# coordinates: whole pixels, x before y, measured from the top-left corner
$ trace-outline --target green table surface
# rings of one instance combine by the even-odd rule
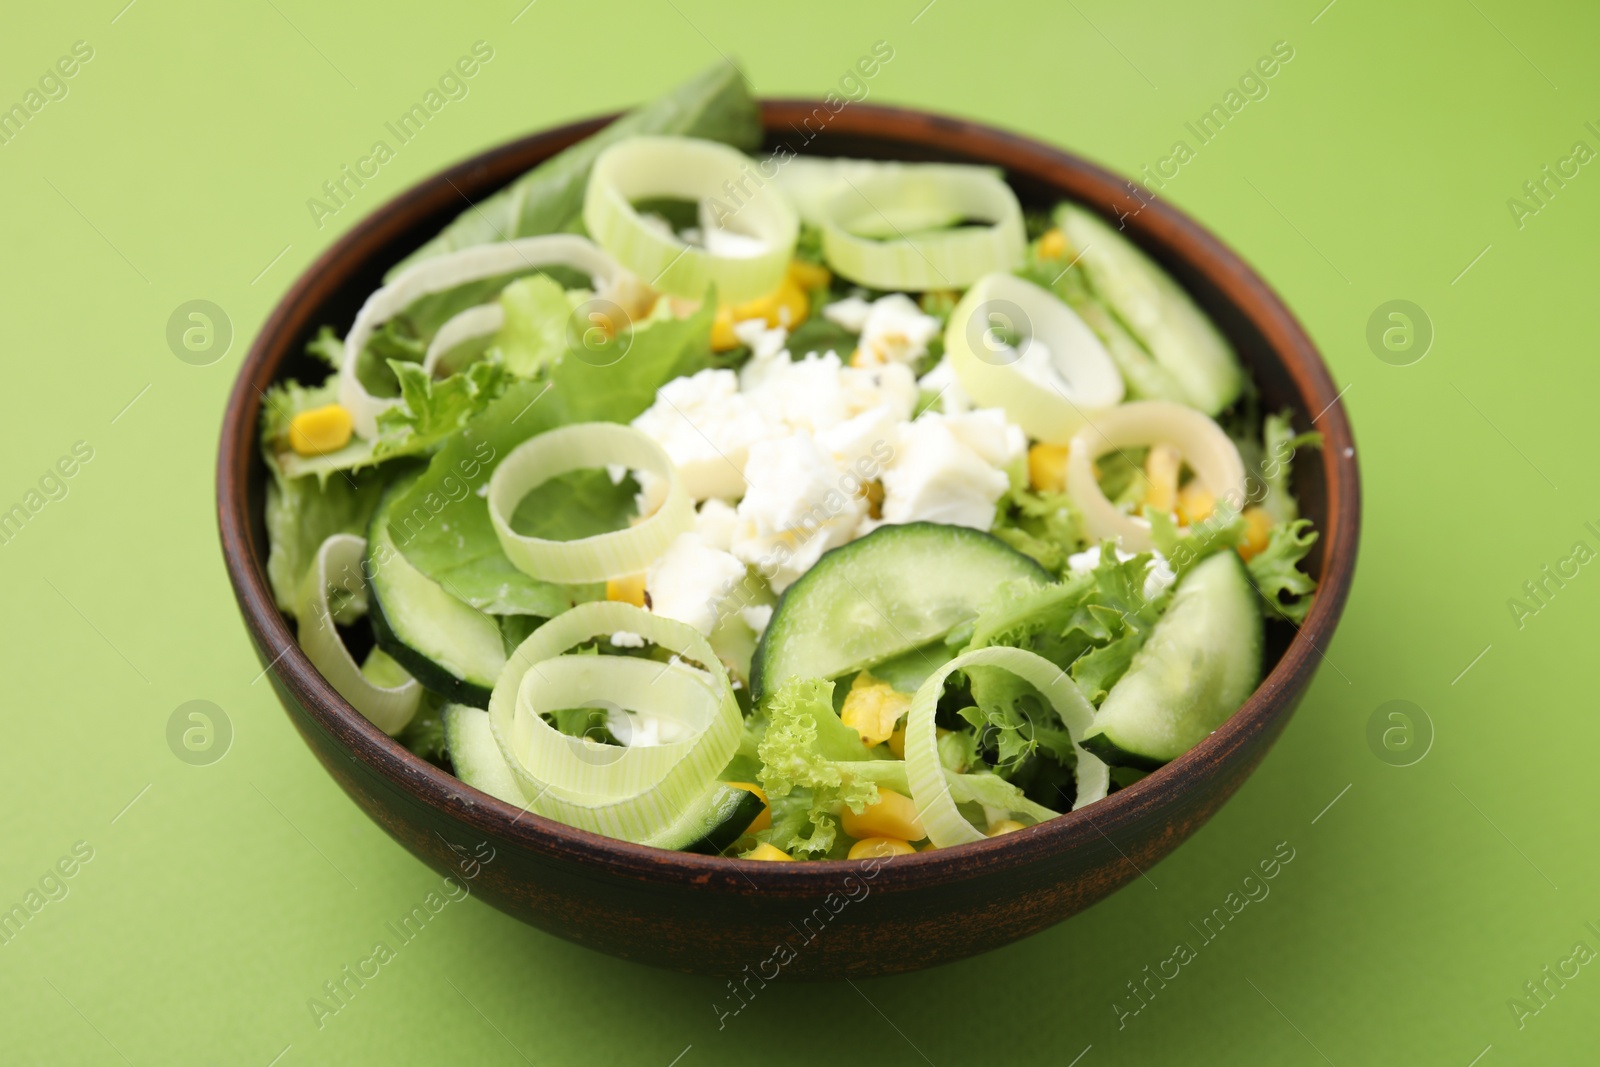
[[[1016,5],[948,0],[762,7],[699,0],[348,4],[98,0],[76,5],[9,5],[0,39],[0,106],[23,101],[62,56],[93,51],[0,149],[0,330],[4,334],[0,511],[44,486],[54,496],[0,549],[6,742],[0,749],[0,907],[45,902],[0,948],[0,1061],[10,1064],[631,1063],[658,1067],[745,1063],[1076,1063],[1593,1063],[1600,1000],[1600,853],[1582,835],[1596,808],[1600,483],[1595,464],[1594,245],[1600,214],[1600,103],[1593,7],[1478,0],[1396,5],[1354,0],[1122,6],[1102,0]],[[224,574],[213,518],[213,460],[221,407],[247,343],[290,280],[357,218],[435,169],[524,132],[646,99],[720,56],[737,57],[763,95],[821,94],[881,40],[894,49],[867,98],[967,115],[1072,148],[1129,174],[1192,150],[1160,192],[1227,240],[1281,292],[1327,356],[1357,430],[1367,506],[1360,570],[1342,626],[1300,711],[1262,767],[1215,819],[1160,865],[1087,913],[1021,944],[926,973],[884,980],[770,987],[719,1027],[723,987],[598,956],[519,924],[476,900],[452,904],[332,1017],[307,1006],[439,880],[366,819],[314,763],[261,678]],[[317,225],[305,203],[479,40],[494,58],[341,212]],[[165,339],[172,311],[196,298],[220,305],[234,330],[227,356],[205,367],[179,361]],[[166,739],[173,710],[192,699],[214,702],[232,726],[227,756],[205,767],[179,761]],[[1400,334],[1369,345],[1369,318],[1389,300],[1413,301],[1432,328],[1425,359]],[[1189,127],[1233,89],[1245,103],[1206,144]],[[1395,700],[1411,702],[1412,736],[1368,732]],[[1240,81],[1276,47],[1293,55],[1268,79]],[[1269,883],[1245,881],[1274,852],[1293,857]],[[1201,920],[1230,901],[1241,909],[1208,941]]]

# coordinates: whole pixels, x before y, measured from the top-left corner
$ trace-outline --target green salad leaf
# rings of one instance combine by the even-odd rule
[[[1263,613],[1268,619],[1285,618],[1297,625],[1303,624],[1312,603],[1316,581],[1299,567],[1319,536],[1308,519],[1298,519],[1287,524],[1276,526],[1272,529],[1267,547],[1250,559],[1246,565],[1252,581],[1264,599]]]
[[[580,229],[582,203],[592,163],[604,149],[621,140],[638,135],[679,135],[719,141],[752,152],[761,142],[759,110],[742,75],[728,63],[718,62],[671,92],[628,113],[592,135],[559,152],[500,191],[463,212],[438,235],[388,272],[389,279],[415,262],[466,247],[530,236]]]
[[[1322,442],[1321,433],[1314,431],[1296,434],[1292,426],[1292,412],[1286,410],[1278,414],[1264,417],[1262,429],[1263,457],[1260,470],[1267,491],[1259,505],[1279,524],[1293,523],[1298,517],[1298,504],[1290,489],[1293,460],[1298,450],[1305,447],[1321,448]]]
[[[320,484],[313,474],[291,479],[275,472],[266,489],[265,524],[269,542],[267,573],[277,606],[286,613],[295,615],[300,587],[313,562],[318,548],[327,537],[341,533],[364,536],[383,490],[383,480],[372,473],[354,476],[340,475]]]
[[[788,831],[787,840],[772,840],[781,849],[806,853],[827,853],[836,842],[838,807],[845,806],[858,813],[877,801],[879,785],[909,794],[904,765],[900,760],[880,758],[863,744],[858,733],[843,723],[833,708],[833,681],[793,679],[773,694],[762,705],[768,723],[758,745],[762,786],[774,803],[801,789],[807,791],[809,803],[802,831]],[[789,825],[799,825],[797,817]]]
[[[505,287],[499,298],[505,313],[505,324],[494,339],[493,348],[510,373],[520,377],[532,377],[544,367],[553,363],[567,350],[567,329],[571,308],[565,290],[548,276],[534,275],[513,282]]]
[[[377,461],[395,456],[415,454],[430,448],[458,430],[469,420],[483,410],[502,389],[504,370],[498,363],[490,361],[474,362],[466,370],[436,382],[420,365],[393,360],[390,366],[400,386],[402,404],[379,413],[377,420],[379,432],[373,446],[373,459]]]
[[[995,524],[991,532],[1012,547],[1035,559],[1044,567],[1059,574],[1066,570],[1068,557],[1080,550],[1086,543],[1081,518],[1065,492],[1036,491],[1014,484],[998,503]]]
[[[709,364],[712,299],[702,309],[689,319],[656,321],[635,330],[620,362],[606,366],[591,365],[568,350],[538,378],[516,381],[480,415],[440,446],[422,477],[398,500],[390,533],[410,563],[478,609],[493,614],[555,615],[576,603],[603,596],[603,588],[591,585],[560,585],[533,578],[516,569],[500,547],[482,493],[497,463],[526,439],[558,426],[591,421],[629,422],[651,404],[660,385]],[[541,513],[552,521],[595,522],[594,517],[562,517],[536,497],[520,504],[516,514],[533,523]],[[601,500],[598,506],[614,520],[621,496]],[[545,536],[560,537],[560,530],[547,526]],[[564,492],[558,483],[549,493]]]

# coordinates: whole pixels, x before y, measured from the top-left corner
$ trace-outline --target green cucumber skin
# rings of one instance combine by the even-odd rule
[[[474,678],[459,675],[401,636],[402,627],[396,625],[393,586],[413,571],[391,542],[387,531],[388,515],[393,502],[409,488],[411,479],[402,479],[389,487],[374,513],[368,532],[368,550],[364,561],[369,609],[376,644],[415,677],[421,685],[453,702],[486,708],[498,673]],[[461,602],[463,612],[482,618],[495,632],[494,647],[502,650],[501,664],[504,658],[499,626],[492,619]],[[426,592],[448,604],[454,599],[423,575],[415,573],[415,581],[426,584]],[[380,568],[391,565],[403,569],[406,573],[385,587]]]
[[[1151,636],[1097,711],[1093,727],[1080,743],[1094,753],[1102,745],[1108,762],[1131,766],[1158,766],[1187,752],[1229,718],[1248,698],[1260,680],[1264,625],[1246,569],[1235,551],[1223,551],[1201,562],[1184,579]]]
[[[475,708],[487,709],[493,687],[485,687],[458,677],[402,641],[395,633],[384,611],[380,598],[369,582],[369,614],[376,644],[411,674],[423,687],[444,697],[453,703],[470,705]]]
[[[1081,747],[1108,765],[1114,767],[1129,767],[1141,770],[1152,771],[1164,765],[1167,761],[1154,759],[1129,752],[1121,748],[1104,733],[1085,736],[1080,743]]]
[[[1037,562],[987,532],[943,524],[918,522],[882,526],[865,537],[831,550],[784,592],[757,648],[751,670],[752,699],[759,701],[768,689],[811,670],[807,677],[837,677],[923,646],[973,617],[1000,581],[1022,579],[1048,584],[1054,577]],[[895,643],[882,643],[870,657],[839,655],[821,662],[818,655],[832,636],[820,636],[815,629],[853,601],[858,608],[865,601],[880,639],[886,633]],[[930,632],[904,633],[911,612],[893,603],[877,604],[861,588],[876,586],[882,564],[897,567],[897,575],[915,594],[900,601],[931,604],[938,593],[945,593],[945,608],[957,608],[966,615]],[[808,620],[795,617],[814,610],[811,635],[802,631]],[[821,606],[815,610],[806,601],[821,598]],[[802,640],[808,648],[794,648]]]
[[[760,814],[765,806],[760,797],[746,790],[734,790],[743,794],[742,798],[734,799],[731,804],[725,805],[727,812],[714,827],[697,840],[683,846],[682,851],[711,855],[722,855],[741,837]]]

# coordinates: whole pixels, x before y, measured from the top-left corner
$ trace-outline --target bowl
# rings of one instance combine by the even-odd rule
[[[989,841],[873,862],[765,863],[656,850],[592,834],[530,814],[480,792],[399,746],[350,707],[310,664],[273,601],[265,574],[264,468],[256,443],[263,389],[279,377],[313,370],[303,345],[324,322],[344,329],[385,271],[470,205],[609,121],[610,115],[564,126],[496,147],[414,186],[356,225],[299,277],[266,321],[242,365],[223,420],[217,475],[219,526],[226,565],[250,637],[288,716],[323,766],[366,813],[415,856],[508,914],[565,939],[623,958],[688,972],[725,976],[844,978],[908,971],[970,956],[1038,932],[1083,910],[1150,869],[1208,820],[1252,772],[1283,729],[1321,661],[1345,602],[1356,561],[1360,509],[1358,473],[1351,431],[1334,383],[1311,341],[1283,303],[1241,259],[1194,221],[1129,181],[1069,153],[992,127],[916,110],[851,104],[809,135],[813,114],[829,114],[817,100],[770,100],[761,105],[767,142],[809,154],[985,163],[1001,167],[1025,206],[1043,207],[1074,198],[1114,222],[1179,280],[1234,343],[1270,409],[1294,408],[1300,427],[1314,421],[1326,444],[1296,465],[1297,486],[1305,513],[1323,534],[1307,561],[1322,583],[1312,610],[1297,632],[1269,634],[1266,678],[1242,708],[1188,754],[1088,808]]]

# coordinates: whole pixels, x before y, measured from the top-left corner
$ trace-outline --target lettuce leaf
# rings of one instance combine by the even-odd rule
[[[1322,435],[1315,430],[1295,435],[1292,426],[1292,412],[1286,410],[1278,414],[1265,416],[1262,431],[1263,455],[1260,468],[1266,492],[1259,505],[1279,524],[1293,523],[1298,517],[1298,504],[1290,488],[1293,460],[1298,450],[1304,447],[1322,448]]]
[[[670,93],[628,113],[596,133],[556,154],[499,192],[463,212],[437,236],[389,271],[388,278],[418,261],[467,247],[516,238],[581,229],[581,208],[590,169],[598,154],[615,142],[636,135],[681,135],[723,142],[751,152],[762,142],[759,110],[742,75],[729,64],[719,61]]]
[[[1303,623],[1311,606],[1317,582],[1301,569],[1300,565],[1319,535],[1309,520],[1299,519],[1272,529],[1267,547],[1248,561],[1247,566],[1252,581],[1264,599],[1263,613],[1268,619],[1285,618],[1298,626]]]
[[[1066,570],[1068,556],[1080,550],[1086,543],[1080,516],[1065,492],[1034,491],[1022,486],[1013,486],[1000,500],[992,533],[1015,549],[1033,558],[1046,568],[1059,574]]]
[[[1015,582],[1001,587],[996,596],[980,613],[966,650],[993,645],[1007,645],[1031,650],[1069,671],[1075,683],[1091,702],[1098,704],[1127,669],[1135,653],[1143,645],[1170,596],[1169,592],[1148,600],[1142,591],[1153,557],[1146,552],[1121,562],[1109,541],[1102,545],[1101,561],[1092,571],[1066,575],[1062,581],[1044,587]]]
[[[535,275],[512,282],[500,294],[500,302],[505,311],[505,321],[494,342],[494,349],[509,372],[519,377],[531,377],[544,367],[555,362],[566,351],[568,322],[572,309],[564,289],[547,276]]]
[[[504,368],[495,361],[477,361],[458,374],[436,381],[417,364],[391,360],[389,364],[400,386],[401,404],[380,413],[377,418],[379,432],[373,446],[373,461],[400,455],[410,455],[427,450],[458,430],[487,406],[503,388]]]
[[[843,805],[858,813],[877,801],[879,785],[910,794],[903,761],[879,758],[862,743],[858,732],[844,725],[833,709],[833,681],[794,679],[765,700],[763,713],[768,723],[756,749],[762,765],[760,782],[774,804],[803,789],[808,803],[803,824],[793,812],[783,825],[784,840],[768,840],[787,851],[827,853],[837,840],[837,812]]]
[[[326,538],[340,532],[364,536],[383,489],[383,479],[372,473],[354,477],[346,476],[332,477],[322,485],[314,475],[288,479],[275,470],[266,490],[265,525],[269,543],[267,573],[277,607],[293,617],[300,587],[314,560],[316,551]]]
[[[441,445],[423,476],[398,500],[390,533],[410,563],[461,598],[487,613],[552,616],[572,605],[601,595],[596,586],[564,586],[535,579],[516,569],[501,550],[482,495],[496,464],[526,439],[558,426],[589,421],[629,422],[651,404],[660,385],[708,365],[714,300],[710,300],[690,319],[656,321],[633,331],[625,356],[616,364],[595,367],[566,352],[538,378],[515,381],[477,417]],[[524,500],[516,515],[525,518],[539,507]]]

